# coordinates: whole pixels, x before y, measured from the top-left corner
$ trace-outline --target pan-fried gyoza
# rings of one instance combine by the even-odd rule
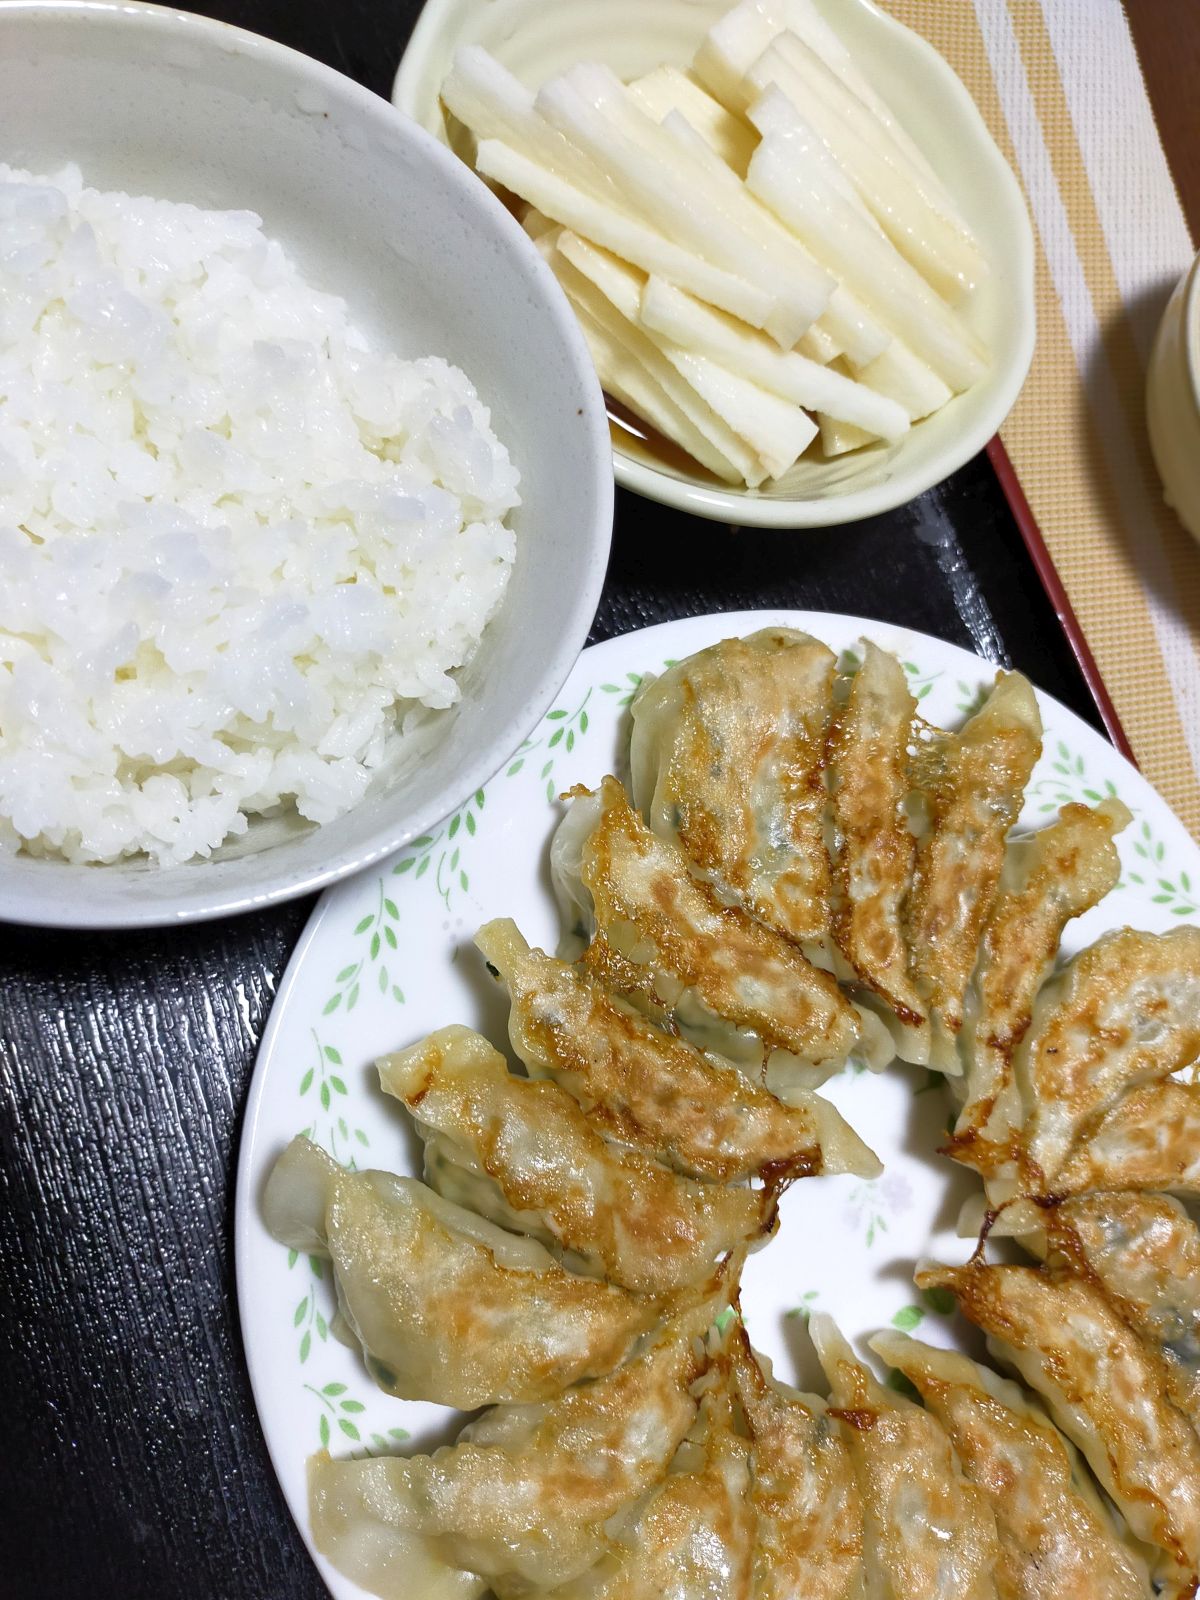
[[[645,1150],[687,1174],[728,1182],[757,1175],[781,1179],[842,1171],[872,1177],[882,1170],[874,1156],[829,1103],[814,1094],[793,1090],[786,1103],[736,1070],[722,1066],[682,1038],[665,1031],[611,995],[585,967],[569,965],[528,946],[512,923],[501,919],[484,927],[475,941],[511,996],[510,1036],[515,1050],[533,1076],[550,1076],[567,1088],[599,1126],[616,1140]]]
[[[809,1327],[832,1392],[830,1414],[841,1422],[854,1466],[864,1510],[865,1591],[884,1600],[905,1600],[919,1595],[930,1600],[994,1600],[998,1544],[994,1516],[984,1494],[966,1478],[943,1428],[930,1412],[884,1387],[853,1353],[828,1316],[814,1315]]]
[[[729,639],[689,657],[643,685],[633,700],[630,751],[633,799],[656,835],[675,843],[724,904],[738,904],[791,940],[823,944],[829,933],[830,867],[825,838],[825,768],[836,657],[822,642],[791,629],[769,628],[742,639]]]
[[[993,1265],[976,1260],[962,1268],[929,1268],[917,1275],[919,1285],[951,1288],[966,1316],[988,1335],[991,1352],[1014,1367],[1043,1400],[1060,1428],[1074,1441],[1138,1538],[1162,1551],[1162,1576],[1186,1584],[1200,1576],[1200,1434],[1172,1398],[1173,1378],[1162,1354],[1134,1333],[1096,1282],[1071,1272],[1025,1265]]]
[[[968,992],[963,1035],[965,1104],[956,1123],[951,1149],[956,1159],[989,1176],[1000,1176],[1013,1162],[1012,1138],[1022,1121],[1020,1091],[1014,1075],[1013,1057],[1029,1027],[1036,996],[1052,968],[1066,923],[1095,905],[1117,884],[1121,868],[1113,836],[1131,820],[1123,803],[1111,799],[1092,809],[1079,805],[1064,806],[1055,824],[1009,842],[997,897],[985,925],[974,980]]]
[[[477,1033],[454,1026],[377,1063],[383,1087],[407,1105],[426,1144],[426,1176],[438,1192],[513,1231],[533,1235],[594,1274],[639,1293],[658,1294],[704,1282],[711,1276],[717,1257],[765,1238],[774,1222],[775,1197],[771,1189],[698,1182],[674,1173],[643,1152],[619,1149],[604,1138],[570,1094],[556,1083],[514,1076],[501,1055]]]
[[[1143,1556],[1133,1540],[1121,1532],[1067,1440],[1015,1382],[1001,1378],[958,1353],[925,1345],[891,1330],[870,1340],[873,1351],[917,1388],[926,1407],[946,1429],[967,1478],[985,1492],[995,1516],[1000,1546],[996,1591],[1007,1600],[1144,1600],[1150,1584]]]
[[[1200,1192],[1200,930],[1110,932],[1061,964],[1063,930],[1112,891],[1122,871],[1115,841],[1131,815],[1117,798],[1066,806],[1039,832],[1013,833],[1042,739],[1036,698],[1019,673],[1003,673],[958,732],[922,720],[905,665],[870,642],[841,670],[821,641],[782,627],[714,645],[642,684],[631,707],[633,805],[615,778],[575,791],[551,852],[574,960],[531,949],[510,920],[488,922],[475,941],[510,1000],[509,1036],[519,1069],[470,1029],[450,1026],[378,1062],[381,1084],[406,1107],[424,1144],[426,1182],[342,1171],[303,1140],[283,1154],[267,1188],[266,1217],[279,1239],[333,1259],[342,1328],[361,1343],[373,1376],[392,1393],[491,1408],[432,1456],[312,1464],[310,1498],[316,1544],[359,1583],[389,1600],[531,1600],[1193,1600],[1200,1591],[1200,1228],[1181,1201]],[[781,1192],[797,1178],[881,1172],[879,1161],[816,1088],[851,1060],[878,1068],[897,1055],[950,1076],[959,1110],[946,1152],[984,1179],[984,1231],[1016,1239],[1035,1263],[924,1268],[919,1286],[948,1289],[1023,1386],[964,1357],[887,1331],[870,1345],[924,1402],[883,1384],[820,1313],[809,1323],[831,1396],[789,1390],[754,1353],[736,1307],[743,1260],[774,1231]]]
[[[612,1371],[661,1314],[655,1302],[565,1270],[539,1242],[509,1232],[442,1197],[418,1181],[377,1171],[346,1172],[306,1138],[296,1138],[273,1168],[263,1205],[272,1235],[290,1247],[329,1257],[333,1262],[342,1324],[360,1343],[379,1386],[403,1398],[431,1400],[466,1410],[498,1401],[537,1401],[557,1394],[570,1383]]]
[[[693,1041],[728,1058],[773,1088],[814,1087],[844,1065],[853,1052],[878,1061],[886,1039],[876,1019],[855,1009],[830,973],[810,962],[799,946],[736,906],[723,905],[709,886],[693,877],[679,848],[653,834],[630,805],[618,781],[607,777],[596,792],[577,792],[554,841],[552,865],[561,901],[570,907],[589,941],[583,960],[611,988],[644,1002],[653,1015],[670,1016]]]

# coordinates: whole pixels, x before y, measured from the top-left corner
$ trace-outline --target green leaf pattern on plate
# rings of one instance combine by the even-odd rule
[[[800,1319],[807,1323],[810,1316],[819,1309],[819,1290],[813,1289],[802,1294],[798,1305],[789,1310],[786,1314],[789,1318]]]
[[[918,702],[924,699],[931,691],[934,683],[943,676],[943,672],[924,673],[916,663],[906,660],[902,662],[906,676],[909,690]]]
[[[421,836],[409,845],[391,870],[392,875],[401,877],[411,874],[414,881],[424,877],[432,867],[436,890],[446,909],[451,911],[454,898],[460,893],[470,893],[470,881],[464,853],[478,834],[486,801],[486,791],[481,788],[433,834]]]
[[[1059,739],[1045,753],[1049,766],[1030,786],[1028,796],[1038,802],[1037,809],[1040,814],[1055,812],[1068,803],[1085,803],[1093,805],[1117,796],[1117,789],[1111,780],[1090,777],[1083,757],[1069,749],[1065,742]]]
[[[885,1173],[881,1178],[856,1184],[847,1194],[844,1209],[844,1217],[850,1228],[863,1228],[866,1247],[872,1248],[878,1238],[889,1231],[888,1222],[889,1216],[908,1210],[912,1201],[911,1189],[906,1179]]]
[[[979,711],[987,699],[992,686],[991,682],[983,681],[973,688],[968,682],[962,679],[955,679],[956,709],[965,721]]]
[[[354,1171],[357,1165],[356,1154],[369,1146],[369,1138],[363,1129],[350,1125],[343,1113],[349,1094],[342,1055],[337,1048],[322,1039],[315,1028],[310,1030],[315,1051],[299,1080],[298,1091],[301,1098],[312,1096],[321,1114],[303,1132],[326,1149],[342,1165]]]
[[[553,802],[558,791],[553,774],[559,757],[573,752],[579,740],[588,734],[590,721],[587,709],[593,690],[589,688],[574,709],[564,706],[554,706],[544,716],[540,737],[526,739],[505,772],[505,777],[513,778],[526,769],[538,771],[538,782],[544,785],[547,800]],[[539,751],[542,759],[533,761],[534,753]]]
[[[300,1298],[294,1303],[291,1313],[292,1326],[298,1338],[298,1356],[301,1367],[307,1363],[314,1348],[314,1338],[321,1343],[327,1342],[330,1330],[328,1321],[318,1304],[319,1292],[318,1285],[325,1280],[325,1264],[317,1257],[289,1251],[289,1269],[294,1269],[302,1258],[307,1268],[300,1290]]]
[[[349,958],[335,975],[333,989],[322,1008],[322,1016],[329,1016],[340,1010],[352,1011],[359,1002],[364,983],[372,982],[379,993],[403,1005],[404,995],[389,966],[390,956],[399,949],[395,926],[400,916],[398,906],[385,890],[385,877],[376,880],[372,907],[360,916],[352,931],[352,944],[346,953]]]
[[[1171,866],[1166,860],[1165,846],[1154,834],[1148,823],[1143,820],[1135,830],[1132,845],[1135,862],[1126,875],[1129,881],[1144,889],[1152,890],[1151,899],[1153,903],[1165,907],[1173,917],[1192,915],[1200,911],[1200,898],[1188,872],[1181,870],[1174,876],[1167,876]]]
[[[328,1449],[331,1443],[342,1443],[333,1436],[335,1427],[341,1436],[360,1447],[351,1453],[351,1459],[391,1453],[397,1444],[410,1438],[408,1431],[402,1428],[390,1428],[387,1433],[371,1432],[364,1441],[358,1418],[367,1409],[365,1404],[348,1391],[348,1385],[339,1381],[330,1381],[319,1387],[306,1382],[302,1388],[318,1402],[317,1433],[321,1448]]]

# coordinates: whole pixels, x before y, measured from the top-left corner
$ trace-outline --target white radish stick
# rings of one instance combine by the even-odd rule
[[[747,110],[753,114],[755,127],[763,138],[787,138],[791,158],[797,163],[811,168],[874,227],[879,228],[865,201],[818,131],[805,116],[795,95],[790,92],[793,76],[784,64],[775,74],[769,70],[772,57],[769,49],[753,65],[744,81],[754,89]],[[751,75],[763,63],[768,64],[761,81]]]
[[[821,413],[818,418],[822,452],[826,458],[831,459],[876,441],[873,434],[844,421]]]
[[[740,177],[744,177],[749,160],[758,141],[755,132],[740,118],[728,111],[680,68],[664,66],[632,82],[629,86],[630,97],[659,124],[671,111],[678,111],[727,165]]]
[[[843,283],[838,285],[819,324],[839,347],[837,353],[844,353],[848,359],[865,364],[884,352],[892,342],[893,335]]]
[[[772,478],[779,478],[790,469],[817,436],[817,425],[799,408],[790,405],[741,376],[706,358],[673,349],[668,358],[697,392],[744,437],[762,460]]]
[[[653,272],[757,327],[763,327],[774,305],[771,295],[733,274],[714,267],[642,223],[553,174],[504,143],[489,139],[480,142],[476,160],[477,171],[501,184],[557,222],[585,236],[647,272]]]
[[[831,166],[857,202],[864,207],[895,246],[941,296],[955,303],[976,287],[986,273],[986,265],[977,246],[930,206],[909,180],[886,162],[808,88],[783,51],[789,36],[781,35],[750,69],[746,79],[760,91],[775,85],[788,99],[797,113],[792,132],[818,139],[829,164],[821,169],[827,177]]]
[[[660,169],[679,185],[699,190],[719,209],[729,229],[768,253],[775,281],[787,282],[792,299],[809,315],[809,326],[827,304],[835,286],[828,273],[817,267],[805,250],[748,191],[743,183],[679,111],[669,112],[661,125],[641,110],[619,79],[604,66],[574,66],[563,79],[600,110]]]
[[[711,26],[693,58],[692,71],[704,88],[732,113],[741,113],[755,95],[745,83],[745,74],[786,25],[766,16],[757,0],[743,0]]]
[[[803,80],[809,97],[819,99],[842,122],[879,154],[881,158],[916,188],[926,202],[960,232],[966,241],[976,243],[975,236],[943,182],[929,168],[925,161],[913,162],[891,133],[801,37],[791,32],[779,35],[774,44]]]
[[[785,349],[791,347],[824,307],[833,283],[824,277],[825,293],[814,303],[807,285],[781,281],[767,253],[752,240],[730,226],[706,193],[680,181],[677,173],[661,170],[620,127],[618,119],[588,99],[565,77],[544,84],[535,101],[538,111],[597,165],[604,164],[625,197],[646,223],[667,231],[683,245],[714,266],[734,273],[772,295],[774,303],[763,324]]]
[[[706,356],[805,409],[827,413],[837,420],[855,424],[873,436],[895,441],[909,431],[909,419],[902,407],[843,374],[815,363],[798,354],[780,352],[760,335],[658,279],[650,278],[642,293],[640,312],[644,326],[677,345]]]
[[[732,71],[742,78],[752,63],[780,33],[791,32],[799,37],[886,130],[911,163],[937,183],[925,157],[898,122],[894,114],[853,59],[845,44],[820,14],[812,0],[745,0],[716,24],[696,57],[695,69],[702,82],[708,82],[703,69],[711,67],[724,82]],[[748,101],[744,83],[734,87],[734,98],[727,102],[731,110],[740,111]],[[709,46],[716,34],[716,45]]]
[[[728,200],[729,208],[741,224],[752,229],[776,261],[781,272],[811,271],[815,264],[801,244],[758,199],[754,197],[680,113],[671,112],[660,125],[662,133],[669,136],[682,156],[690,157],[697,169],[697,181],[709,186],[715,199]],[[859,362],[871,361],[887,347],[892,335],[841,285],[835,286],[824,311],[808,332],[824,332],[837,348],[832,353],[846,352]],[[812,355],[811,347],[802,353]]]
[[[675,443],[716,477],[729,484],[740,484],[743,480],[737,469],[720,455],[689,421],[644,368],[640,367],[589,311],[568,292],[568,299],[578,320],[602,386],[606,393],[667,439]]]
[[[506,143],[553,174],[575,184],[606,203],[616,203],[616,193],[603,168],[590,161],[536,113],[533,95],[511,72],[479,46],[464,46],[456,52],[450,73],[442,85],[441,98],[449,110],[481,141],[494,139]]]
[[[719,363],[685,350],[671,341],[652,334],[654,343],[669,363],[753,449],[776,478],[789,468],[816,435],[816,425],[797,407]],[[570,263],[586,276],[624,318],[637,322],[644,286],[642,278],[617,259],[570,234],[561,236],[558,248]]]
[[[521,225],[528,236],[535,242],[547,234],[558,231],[558,225],[531,206],[526,206],[524,214],[521,220]]]
[[[904,258],[820,177],[795,165],[785,140],[773,135],[757,149],[748,174],[748,185],[828,268],[838,276],[899,337],[956,390],[966,389],[986,372],[986,356],[977,341]]]
[[[843,353],[843,348],[828,331],[821,319],[808,330],[795,347],[796,352],[804,355],[818,364],[825,365]]]
[[[918,359],[903,341],[895,340],[878,358],[864,365],[851,365],[857,380],[904,407],[912,422],[939,410],[953,398],[952,389],[927,365]]]
[[[757,486],[767,475],[766,468],[737,432],[695,393],[637,321],[644,275],[605,252],[600,251],[566,230],[557,235],[555,251],[546,257],[572,301],[581,303],[636,363],[645,370],[678,409],[750,486]],[[577,264],[579,260],[600,259],[609,266],[609,293],[596,284],[594,271],[586,274]]]

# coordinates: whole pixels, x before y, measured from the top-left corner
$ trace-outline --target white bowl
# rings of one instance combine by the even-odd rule
[[[55,926],[153,925],[251,909],[317,889],[394,851],[447,816],[494,773],[546,711],[582,649],[602,587],[611,533],[612,477],[604,405],[582,337],[554,278],[506,210],[443,147],[367,90],[304,56],[240,30],[154,6],[17,1],[0,5],[0,153],[8,163],[42,171],[75,159],[89,183],[214,207],[251,207],[320,285],[345,296],[356,319],[404,355],[439,354],[462,366],[476,384],[521,472],[524,503],[514,519],[519,555],[502,609],[462,678],[463,698],[380,786],[346,816],[319,829],[264,820],[218,858],[164,871],[143,864],[91,867],[0,854],[0,919]]]
[[[1200,541],[1200,254],[1177,286],[1163,315],[1152,352],[1147,381],[1147,420],[1152,451],[1167,500],[1187,530]]]
[[[992,351],[993,364],[985,380],[918,425],[897,445],[871,447],[828,462],[802,460],[779,482],[758,491],[727,489],[702,472],[664,466],[614,426],[615,476],[624,487],[694,514],[741,525],[804,527],[843,524],[902,505],[951,474],[985,446],[1010,410],[1027,374],[1035,342],[1033,233],[1020,188],[963,84],[930,45],[867,0],[816,0],[944,182],[980,239],[993,273],[967,309],[967,321]],[[444,141],[448,135],[438,95],[455,50],[462,42],[482,43],[530,87],[579,60],[602,60],[627,80],[663,62],[686,65],[709,24],[731,7],[729,0],[427,0],[401,63],[393,91],[393,102]]]

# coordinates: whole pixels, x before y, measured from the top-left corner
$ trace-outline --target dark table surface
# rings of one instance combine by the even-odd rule
[[[5,1600],[122,1596],[126,1600],[294,1600],[323,1594],[274,1480],[249,1391],[234,1296],[231,1202],[243,1111],[256,1050],[280,977],[313,903],[309,900],[259,915],[183,929],[131,934],[46,934],[0,927],[0,1325],[5,1366],[0,1492],[0,1596]],[[1023,671],[1098,727],[1099,720],[988,463],[982,456],[941,487],[893,515],[829,532],[754,533],[704,523],[620,493],[610,572],[592,640],[681,615],[747,607],[790,606],[842,611],[922,629]],[[288,42],[386,94],[420,0],[217,0],[195,8]]]

